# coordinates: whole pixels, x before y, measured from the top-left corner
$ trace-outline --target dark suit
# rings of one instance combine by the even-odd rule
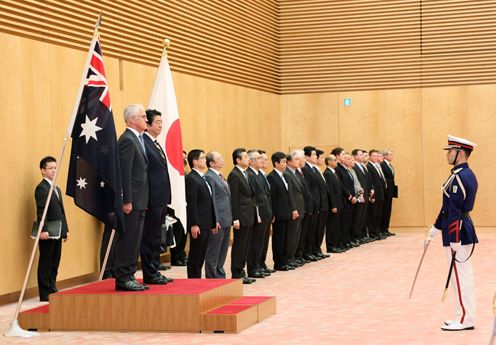
[[[44,301],[48,300],[48,295],[57,291],[56,284],[56,280],[61,256],[62,238],[67,238],[68,227],[63,204],[61,189],[57,187],[53,191],[50,199],[45,220],[44,231],[46,230],[46,221],[55,220],[60,220],[62,225],[61,230],[61,238],[57,239],[39,240],[39,259],[37,275],[40,300]],[[37,210],[37,217],[38,225],[41,220],[46,203],[50,188],[50,184],[47,180],[43,179],[37,186],[35,190],[35,198]]]
[[[370,193],[370,186],[368,177],[367,177],[365,169],[360,163],[356,162],[353,169],[360,184],[363,190],[363,194],[364,202],[355,204],[354,209],[352,221],[352,232],[354,240],[359,240],[363,238],[366,233],[365,229],[366,223],[366,214],[368,206]]]
[[[324,172],[324,176],[326,180],[326,183],[329,194],[329,207],[330,211],[326,229],[326,246],[327,252],[330,252],[331,248],[335,249],[340,246],[340,227],[342,212],[344,208],[344,199],[342,193],[339,179],[336,173],[332,172],[330,168],[327,168]],[[332,209],[337,209],[336,213],[332,213]]]
[[[254,194],[254,199],[256,208],[258,211],[258,215],[254,225],[248,252],[247,263],[247,267],[248,275],[251,276],[262,269],[262,265],[261,261],[265,235],[269,230],[270,225],[273,215],[271,200],[270,190],[262,179],[263,177],[260,172],[256,172],[252,169],[248,167],[247,172],[249,182]],[[260,222],[258,221],[258,217],[260,218]]]
[[[265,264],[266,260],[268,249],[270,237],[270,230],[271,224],[270,222],[266,225],[266,229],[263,229],[262,250],[261,249],[260,261],[261,267],[266,270],[268,269],[267,265]],[[264,172],[261,171],[263,170],[259,170],[259,177],[262,182],[264,186],[266,191],[268,191],[269,195],[269,199],[270,197],[270,185],[268,181],[267,177]]]
[[[287,168],[283,174],[289,186],[289,196],[292,201],[295,208],[298,212],[299,216],[296,220],[291,220],[288,229],[286,239],[286,246],[289,254],[290,262],[294,260],[296,255],[301,235],[302,227],[302,223],[305,216],[305,207],[304,186],[296,174],[300,173]]]
[[[341,190],[344,200],[344,207],[341,218],[340,228],[341,232],[340,241],[342,246],[348,246],[351,241],[351,230],[353,211],[353,205],[349,197],[355,197],[354,185],[353,178],[351,174],[348,169],[339,163],[335,170],[339,178],[340,182]]]
[[[312,194],[302,171],[300,169],[296,171],[296,176],[299,180],[303,188],[303,192],[305,207],[305,213],[301,221],[301,231],[298,243],[296,254],[296,258],[301,259],[305,254],[309,254],[306,250],[306,245],[311,224],[312,218],[314,211],[314,206]]]
[[[234,238],[231,253],[231,268],[232,278],[241,278],[246,275],[244,268],[247,258],[254,223],[256,218],[254,196],[253,191],[246,177],[236,165],[230,173],[228,177],[228,181],[231,193],[231,206],[233,221],[239,220],[240,224],[240,229],[233,229],[233,234]]]
[[[289,184],[287,188],[282,178],[275,169],[268,175],[268,179],[271,186],[270,190],[271,194],[272,204],[275,220],[273,224],[272,245],[274,268],[279,269],[288,264],[289,256],[288,249],[286,246],[287,229],[291,220],[291,214],[295,209],[288,192]]]
[[[145,211],[148,206],[149,197],[148,166],[148,159],[141,145],[139,138],[128,128],[127,128],[118,140],[119,156],[121,172],[123,199],[123,204],[132,203],[132,211],[128,214],[124,214],[124,228],[122,234],[118,234],[115,246],[115,262],[114,273],[116,276],[116,283],[124,283],[134,279],[134,275],[137,269],[137,264],[141,243],[145,215]]]
[[[372,184],[374,191],[374,202],[369,204],[369,224],[370,222],[369,232],[372,236],[377,237],[381,232],[381,226],[383,207],[385,199],[385,181],[380,174],[375,166],[370,162],[367,165],[368,171],[371,178]]]
[[[206,268],[205,270],[207,278],[220,278],[225,279],[226,275],[224,265],[228,250],[232,223],[232,218],[229,186],[226,180],[210,168],[205,175],[210,187],[211,185],[213,205],[216,221],[221,226],[217,234],[210,234],[207,249],[205,264]]]
[[[314,171],[317,178],[318,185],[320,194],[320,205],[319,214],[317,218],[316,236],[314,243],[313,253],[318,254],[322,253],[321,247],[324,239],[326,225],[329,217],[329,193],[325,179],[322,174],[318,167],[314,167]]]
[[[160,253],[161,227],[165,220],[167,213],[167,206],[171,201],[171,189],[166,157],[164,151],[158,145],[149,135],[145,134],[144,139],[148,161],[149,202],[146,212],[140,253],[142,265],[143,276],[145,280],[151,278],[159,273],[158,269]]]
[[[215,228],[215,218],[210,189],[205,178],[200,175],[196,170],[192,169],[186,178],[185,182],[186,188],[187,215],[188,223],[187,228],[190,233],[190,246],[187,267],[188,278],[201,278],[201,271],[205,259],[209,237],[212,229]],[[200,233],[195,240],[191,235],[191,226],[198,226],[200,229]]]
[[[318,179],[319,177],[308,163],[306,163],[302,170],[308,189],[312,197],[313,207],[313,213],[312,213],[305,217],[309,219],[307,226],[306,241],[304,245],[303,250],[304,254],[310,255],[314,254],[317,235],[318,218],[319,216],[318,214],[320,210],[320,194],[319,183]]]
[[[395,184],[395,180],[394,171],[389,164],[385,160],[381,164],[382,169],[386,182],[386,188],[385,199],[382,216],[381,227],[381,232],[385,233],[389,232],[389,227],[391,215],[392,207],[392,202],[393,198],[397,197],[397,187]]]

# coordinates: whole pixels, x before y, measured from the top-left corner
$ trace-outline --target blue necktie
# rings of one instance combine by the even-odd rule
[[[140,134],[139,136],[139,140],[141,144],[142,148],[144,154],[146,155],[146,151],[143,137],[143,134]]]

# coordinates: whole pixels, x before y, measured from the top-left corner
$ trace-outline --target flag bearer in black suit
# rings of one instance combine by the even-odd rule
[[[272,203],[275,219],[273,225],[272,246],[274,265],[274,269],[278,271],[286,271],[296,268],[288,263],[288,249],[286,246],[286,237],[290,221],[298,218],[298,212],[294,206],[289,193],[289,186],[283,174],[287,167],[286,154],[282,152],[276,152],[272,154],[271,158],[274,169],[267,177],[271,186],[271,193]]]
[[[141,256],[144,283],[149,284],[165,284],[173,280],[164,276],[159,272],[156,258],[160,256],[161,225],[164,223],[167,212],[167,206],[171,201],[171,189],[167,164],[167,159],[164,151],[157,139],[162,130],[162,117],[160,112],[150,109],[146,111],[147,119],[147,130],[144,136],[145,147],[148,159],[149,203],[146,212],[140,256]]]
[[[141,104],[131,104],[124,109],[124,117],[127,127],[118,141],[123,197],[124,227],[122,234],[118,235],[115,245],[115,260],[114,273],[116,277],[116,290],[135,291],[144,291],[147,287],[137,282],[134,275],[137,270],[137,263],[140,250],[145,214],[149,199],[148,162],[143,134],[147,126],[146,114],[144,108]]]
[[[206,254],[208,241],[210,232],[217,233],[217,230],[212,199],[212,190],[203,173],[206,168],[206,157],[203,150],[194,149],[188,153],[188,163],[191,167],[191,171],[187,176],[185,181],[187,208],[187,228],[190,235],[190,245],[187,266],[187,272],[188,278],[201,278],[201,273]]]
[[[330,211],[326,229],[326,248],[328,253],[340,253],[344,251],[340,247],[340,234],[341,218],[344,207],[344,200],[341,189],[340,181],[336,172],[337,160],[335,156],[331,154],[331,155],[325,158],[325,163],[327,167],[324,174],[329,193]]]
[[[55,187],[50,198],[44,226],[40,235],[39,248],[39,259],[37,275],[40,301],[48,301],[48,295],[57,292],[56,281],[61,255],[62,239],[67,242],[68,236],[68,228],[63,203],[61,191],[59,187]],[[37,217],[38,225],[41,220],[51,186],[57,170],[57,166],[56,159],[48,155],[40,161],[40,169],[43,179],[37,186],[35,190],[35,198],[37,210]],[[46,221],[61,220],[61,237],[57,239],[49,239],[49,235],[46,229]]]
[[[256,211],[253,191],[248,181],[246,170],[249,164],[248,154],[244,148],[238,148],[233,151],[232,156],[234,167],[228,176],[228,181],[231,193],[231,206],[233,221],[233,234],[234,238],[231,253],[231,271],[233,279],[243,279],[243,284],[250,284],[256,281],[255,279],[247,277],[244,268],[247,261],[248,252],[254,224],[256,219]]]

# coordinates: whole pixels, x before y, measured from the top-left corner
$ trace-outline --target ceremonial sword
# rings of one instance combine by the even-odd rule
[[[412,295],[416,282],[421,266],[426,253],[428,248],[431,241],[431,238],[428,238],[424,243],[424,250],[422,255],[417,269],[415,275],[412,286],[410,291],[409,298],[410,300],[412,296]]]

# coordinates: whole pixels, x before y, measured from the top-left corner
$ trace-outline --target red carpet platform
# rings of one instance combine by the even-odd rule
[[[275,313],[276,309],[276,297],[243,297],[243,288],[241,280],[199,279],[178,279],[166,285],[149,285],[150,289],[140,292],[121,292],[114,289],[115,283],[112,278],[103,281],[92,283],[50,295],[49,304],[22,312],[19,316],[20,326],[26,329],[49,330],[135,331],[216,332],[237,333]]]

